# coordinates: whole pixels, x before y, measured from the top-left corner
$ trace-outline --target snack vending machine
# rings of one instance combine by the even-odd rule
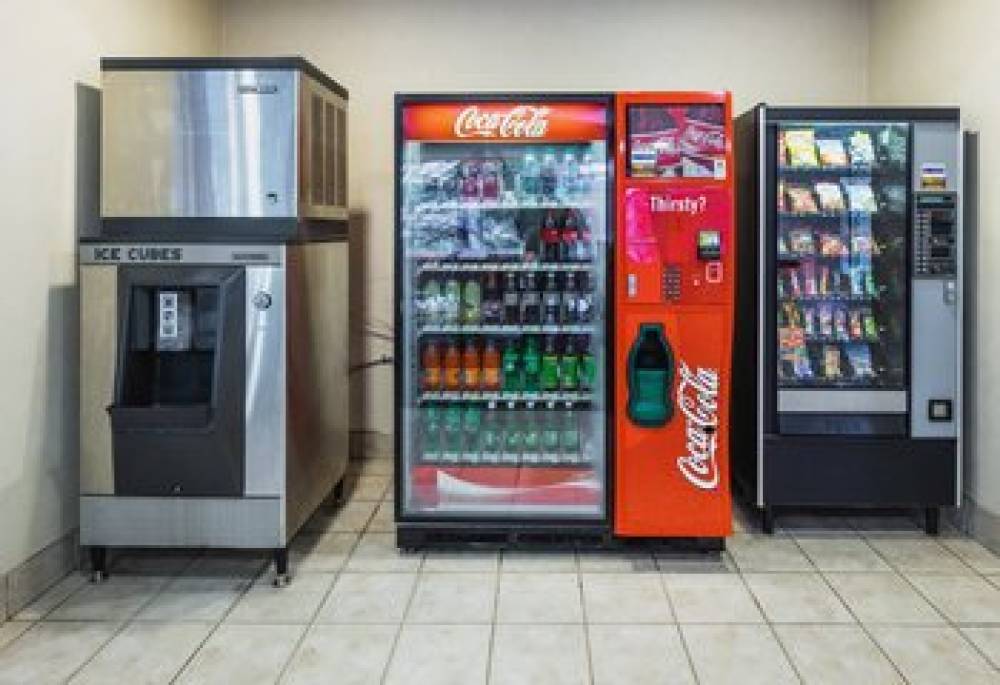
[[[615,255],[615,350],[614,533],[619,536],[700,538],[719,541],[731,532],[728,456],[729,386],[737,246],[734,226],[731,100],[729,93],[621,93],[616,98],[617,249]]]
[[[396,459],[397,544],[415,548],[443,539],[503,540],[520,531],[604,535],[608,519],[608,379],[610,146],[612,139],[612,101],[609,95],[398,95],[396,99]]]
[[[737,374],[734,387],[738,404],[736,482],[762,512],[766,531],[772,529],[774,509],[783,506],[896,506],[925,508],[927,532],[936,531],[939,507],[961,503],[960,447],[961,393],[961,135],[957,108],[779,108],[760,105],[739,117],[740,229],[747,249],[742,252]]]

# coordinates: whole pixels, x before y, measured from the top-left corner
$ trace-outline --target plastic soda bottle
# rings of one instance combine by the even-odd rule
[[[582,389],[591,390],[595,387],[596,377],[596,360],[588,344],[586,343],[580,356],[580,375],[579,384]]]
[[[440,283],[434,278],[429,278],[425,283],[422,291],[419,309],[424,323],[431,324],[441,324],[443,317],[443,303]]]
[[[562,389],[569,391],[576,390],[579,382],[579,358],[576,352],[572,338],[567,338],[564,352],[560,361],[560,365],[559,376]]]
[[[449,343],[444,355],[444,361],[443,384],[445,390],[452,391],[458,391],[461,387],[461,371],[462,365],[461,354],[457,343],[453,338]]]
[[[521,391],[523,386],[521,375],[520,355],[516,341],[512,339],[508,341],[502,359],[503,390],[506,392],[517,392]]]
[[[545,343],[545,348],[541,358],[540,379],[540,386],[542,391],[554,391],[558,389],[559,383],[559,359],[555,347],[555,340],[553,336],[547,336]]]
[[[422,410],[422,450],[423,460],[427,462],[436,462],[440,460],[441,454],[441,421],[440,410],[436,407],[428,407]]]
[[[556,421],[556,413],[554,410],[554,403],[549,402],[543,417],[543,425],[541,433],[541,450],[548,460],[552,461],[557,460],[557,456],[560,449],[560,434],[559,427]]]
[[[499,460],[499,456],[502,446],[502,430],[500,425],[498,424],[496,406],[495,402],[489,402],[483,416],[480,442],[482,462],[495,463]]]
[[[460,406],[456,405],[449,405],[444,411],[443,425],[444,445],[442,457],[447,461],[457,461],[462,450],[463,442],[462,417],[462,411]]]
[[[481,376],[482,386],[484,390],[493,391],[498,391],[501,387],[501,370],[500,353],[494,341],[490,338],[486,343],[482,356],[482,367]]]
[[[504,437],[503,461],[513,463],[517,463],[520,459],[524,444],[524,439],[523,422],[513,409],[514,404],[509,402],[506,414]]]
[[[470,339],[466,341],[463,357],[463,365],[462,372],[464,384],[464,388],[471,391],[480,389],[481,381],[481,373],[480,354],[478,346],[474,339]]]
[[[431,341],[424,346],[421,362],[422,370],[422,386],[425,391],[436,391],[441,389],[442,382],[441,353],[439,346],[435,341]]]
[[[471,405],[465,408],[462,419],[462,425],[464,436],[463,443],[463,459],[469,462],[478,463],[480,456],[480,442],[482,426],[482,410],[477,406]]]
[[[560,432],[560,444],[563,457],[566,461],[573,463],[579,461],[579,449],[580,445],[579,432],[577,418],[569,403],[567,403],[567,408],[562,412]]]
[[[461,291],[461,287],[456,277],[452,276],[445,281],[443,300],[443,323],[453,325],[458,324],[460,317]]]
[[[480,283],[478,278],[472,277],[464,283],[462,294],[462,323],[469,325],[476,325],[480,323],[481,319],[482,292]]]
[[[526,343],[523,355],[523,389],[528,392],[537,392],[540,388],[541,358],[535,338],[529,337]]]

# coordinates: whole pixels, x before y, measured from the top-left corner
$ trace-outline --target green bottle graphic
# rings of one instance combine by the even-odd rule
[[[674,358],[666,340],[662,323],[642,323],[639,328],[638,334],[629,352],[627,363],[628,398],[627,407],[627,415],[633,423],[645,427],[658,427],[663,425],[673,416],[674,406],[669,394],[673,385],[674,369]]]
[[[545,344],[545,349],[541,359],[540,382],[541,390],[550,392],[558,389],[559,383],[559,360],[556,350],[554,336],[547,336]]]
[[[512,339],[508,341],[502,357],[503,390],[506,392],[517,392],[521,391],[523,386],[521,370],[520,357],[516,341]]]
[[[579,358],[576,352],[572,337],[566,340],[566,346],[560,362],[560,369],[559,373],[562,390],[573,391],[577,389],[579,381]]]
[[[523,355],[523,389],[528,392],[538,392],[540,385],[541,358],[535,338],[529,337],[526,343]]]

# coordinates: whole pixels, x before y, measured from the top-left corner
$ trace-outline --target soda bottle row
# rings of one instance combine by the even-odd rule
[[[586,336],[565,336],[561,342],[553,335],[543,336],[522,336],[524,341],[514,338],[508,339],[502,346],[492,339],[481,342],[474,338],[467,338],[462,346],[456,337],[446,341],[432,340],[425,343],[421,353],[420,377],[422,390],[430,392],[441,391],[467,391],[544,392],[592,390],[596,377],[596,361]]]
[[[593,321],[594,294],[590,272],[523,272],[490,272],[486,274],[452,274],[445,277],[443,284],[436,275],[426,278],[417,299],[417,315],[422,324],[437,325],[566,325],[585,324]]]
[[[586,196],[603,177],[603,169],[590,153],[565,150],[560,156],[554,148],[547,148],[540,153],[526,152],[521,158],[505,157],[478,159],[456,159],[425,161],[420,164],[418,182],[423,201],[438,204],[458,202],[497,202],[531,204],[560,201]]]
[[[589,415],[568,409],[557,409],[553,406],[547,409],[522,411],[500,410],[492,405],[485,409],[475,406],[450,405],[443,408],[429,407],[422,410],[420,428],[420,452],[425,463],[499,464],[509,465],[538,464],[584,464],[590,461],[590,448],[581,439],[581,423]]]

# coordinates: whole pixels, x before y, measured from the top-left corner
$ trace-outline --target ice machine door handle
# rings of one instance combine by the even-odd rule
[[[674,355],[665,335],[663,325],[658,323],[642,323],[628,355],[627,366],[628,399],[627,404],[627,415],[634,424],[648,428],[661,427],[671,420],[674,410],[671,394],[675,371]]]

